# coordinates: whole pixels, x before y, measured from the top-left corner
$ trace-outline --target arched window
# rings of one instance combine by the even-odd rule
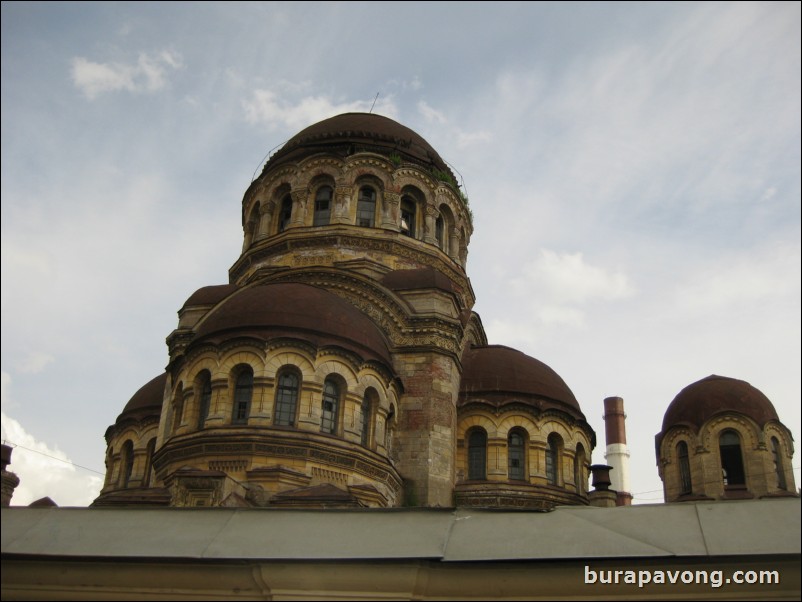
[[[120,463],[121,469],[121,475],[120,484],[122,488],[127,488],[133,472],[134,457],[133,444],[131,440],[126,440],[122,446]]]
[[[274,420],[274,425],[281,426],[294,426],[295,422],[297,403],[299,391],[299,378],[294,372],[286,370],[279,375],[276,393]]]
[[[241,370],[237,377],[234,393],[234,399],[232,420],[232,424],[247,424],[249,416],[251,402],[253,391],[253,373],[252,368],[248,367]]]
[[[370,388],[366,390],[361,406],[361,444],[365,447],[369,447],[371,441],[373,417],[373,413],[377,396],[374,390]]]
[[[444,246],[444,221],[442,216],[438,216],[435,222],[435,235],[438,247],[442,250],[446,250]]]
[[[739,435],[735,431],[727,430],[721,434],[719,442],[719,448],[721,460],[723,480],[725,486],[734,486],[745,485],[745,475]]]
[[[560,484],[561,466],[561,455],[562,441],[559,435],[552,433],[548,438],[548,447],[546,451],[546,473],[548,484],[557,486]]]
[[[151,482],[152,462],[153,455],[155,451],[156,440],[155,436],[148,441],[146,452],[146,460],[145,469],[143,477],[143,487],[149,487]]]
[[[339,399],[339,388],[335,382],[331,379],[326,379],[324,385],[322,403],[321,428],[321,432],[331,434],[336,434],[337,426]]]
[[[314,214],[314,218],[313,225],[316,226],[328,225],[330,222],[331,212],[332,190],[331,186],[322,186],[317,191],[315,199]]]
[[[290,194],[286,194],[281,201],[279,216],[279,223],[278,232],[282,232],[286,230],[291,220],[292,214],[292,199]]]
[[[414,238],[416,235],[416,203],[413,197],[409,196],[403,196],[401,202],[401,233]]]
[[[375,223],[376,199],[376,192],[372,187],[366,186],[362,186],[359,192],[357,207],[356,224],[362,227],[373,227]]]
[[[469,433],[468,440],[468,479],[473,480],[482,480],[486,479],[487,434],[482,428],[476,428]]]
[[[587,479],[585,470],[586,458],[586,454],[583,446],[580,442],[577,446],[574,461],[574,474],[576,490],[578,494],[584,495],[587,491]]]
[[[512,430],[508,436],[508,478],[512,480],[525,480],[525,437],[519,430]]]
[[[680,494],[683,495],[692,493],[692,483],[689,459],[689,452],[687,443],[684,441],[680,441],[677,445],[677,456],[680,481]]]
[[[775,436],[771,438],[775,473],[777,478],[777,487],[783,490],[787,489],[787,485],[784,470],[782,459],[781,448],[778,440]]]
[[[203,429],[210,410],[212,392],[211,383],[211,376],[209,372],[204,370],[201,374],[197,384],[200,389],[198,421],[197,429]]]

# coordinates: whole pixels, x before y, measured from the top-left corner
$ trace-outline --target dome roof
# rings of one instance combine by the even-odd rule
[[[163,401],[164,390],[167,379],[167,373],[162,373],[154,378],[139,389],[132,397],[126,405],[122,413],[123,414],[137,410],[141,410],[147,408],[154,408],[160,411]]]
[[[462,359],[463,371],[460,396],[462,402],[468,402],[477,397],[500,404],[514,396],[517,400],[535,401],[541,409],[558,408],[568,412],[577,418],[585,420],[575,396],[560,376],[547,365],[517,350],[505,346],[491,345],[471,348],[465,352]]]
[[[370,113],[345,113],[321,121],[306,128],[294,136],[277,151],[266,164],[265,169],[287,161],[299,159],[304,155],[340,147],[347,149],[353,146],[362,147],[366,150],[377,152],[396,152],[415,162],[434,167],[453,176],[449,168],[432,146],[421,136],[407,127],[387,117]]]
[[[336,345],[354,352],[366,359],[378,359],[391,366],[390,354],[384,336],[377,326],[357,308],[339,297],[323,289],[306,284],[292,283],[258,284],[242,289],[231,295],[211,311],[198,326],[193,344],[199,341],[221,342],[234,336],[246,336],[267,340],[280,337],[300,338],[316,345]]]
[[[748,416],[761,426],[772,420],[779,421],[775,408],[768,398],[760,391],[745,381],[716,375],[711,375],[686,387],[674,398],[665,413],[662,426],[663,434],[674,425],[687,425],[697,430],[708,420],[716,414],[727,411],[736,412]]]

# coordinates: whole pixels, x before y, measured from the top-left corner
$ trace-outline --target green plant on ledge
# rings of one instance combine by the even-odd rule
[[[401,165],[402,161],[401,155],[395,152],[394,152],[389,154],[388,159],[393,166],[397,167]]]

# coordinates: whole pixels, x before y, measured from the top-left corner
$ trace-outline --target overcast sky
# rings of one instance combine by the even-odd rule
[[[371,110],[394,119],[421,134],[460,173],[476,220],[467,267],[490,343],[513,346],[553,367],[573,390],[599,439],[592,461],[604,463],[603,397],[625,398],[635,502],[662,502],[653,446],[665,409],[682,388],[713,373],[743,379],[767,394],[798,442],[800,427],[800,3],[363,3],[167,4],[2,2],[2,437],[17,446],[10,467],[23,479],[12,502],[24,505],[47,494],[60,505],[87,505],[98,494],[104,468],[105,431],[139,387],[163,371],[168,359],[165,338],[177,325],[177,309],[199,287],[225,283],[242,246],[241,199],[267,153],[309,124],[342,112]],[[798,487],[800,458],[793,459]]]

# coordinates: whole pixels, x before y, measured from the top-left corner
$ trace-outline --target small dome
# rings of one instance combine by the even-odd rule
[[[421,136],[409,128],[389,118],[379,115],[367,113],[346,113],[323,120],[306,128],[294,136],[278,151],[267,162],[265,169],[292,160],[297,160],[304,155],[340,147],[347,149],[351,146],[350,152],[361,150],[385,153],[395,152],[415,162],[434,167],[453,176],[452,172],[431,145]]]
[[[223,285],[215,285],[203,287],[195,291],[185,302],[181,309],[194,306],[213,305],[225,298],[232,293],[237,290],[238,286],[231,284],[225,284]]]
[[[715,375],[711,375],[684,388],[673,400],[665,413],[662,426],[663,433],[673,426],[686,425],[698,430],[704,423],[716,414],[727,411],[735,412],[748,416],[761,426],[772,420],[779,421],[775,408],[768,398],[760,391],[745,381]]]
[[[542,409],[557,408],[567,412],[577,418],[585,420],[575,396],[560,376],[547,365],[517,350],[504,346],[493,345],[469,348],[462,357],[463,372],[460,395],[463,403],[478,398],[500,404],[512,399],[534,402]]]
[[[300,338],[316,345],[334,345],[353,351],[365,359],[379,359],[388,366],[392,365],[388,348],[382,333],[376,325],[358,309],[343,299],[323,289],[309,285],[296,283],[273,283],[247,287],[231,295],[210,312],[198,326],[193,344],[199,341],[221,342],[236,336],[246,336],[267,340],[281,337]]]
[[[164,390],[167,378],[167,373],[162,373],[141,387],[132,397],[126,405],[122,413],[123,414],[137,410],[141,410],[147,408],[155,408],[160,411],[163,401]]]

